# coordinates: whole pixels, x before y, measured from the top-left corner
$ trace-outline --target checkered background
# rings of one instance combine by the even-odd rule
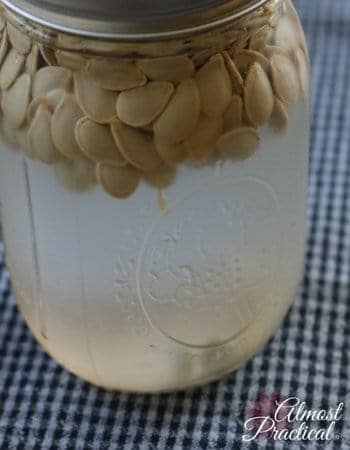
[[[261,395],[298,396],[311,408],[331,408],[342,402],[350,406],[350,109],[350,0],[294,0],[302,17],[308,37],[313,64],[313,115],[308,232],[305,269],[300,295],[282,326],[260,354],[235,373],[220,382],[189,392],[155,396],[134,396],[107,392],[92,386],[69,374],[46,355],[33,339],[16,308],[8,273],[4,265],[3,250],[0,255],[0,450],[55,449],[129,449],[133,450],[172,449],[342,449],[350,449],[350,415],[346,410],[342,420],[337,423],[336,432],[339,439],[318,445],[314,442],[277,444],[262,438],[248,445],[241,442],[249,405]]]

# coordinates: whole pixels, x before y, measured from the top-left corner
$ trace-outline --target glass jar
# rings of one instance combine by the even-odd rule
[[[237,368],[259,351],[281,322],[295,296],[303,265],[303,257],[309,137],[309,61],[304,35],[291,0],[205,2],[198,0],[186,14],[174,10],[182,2],[153,2],[162,9],[159,21],[155,10],[148,20],[138,20],[142,2],[132,1],[124,12],[120,2],[85,2],[84,11],[52,8],[52,1],[2,0],[0,61],[1,117],[0,187],[6,258],[18,304],[30,328],[41,345],[68,370],[102,387],[137,392],[150,392],[180,389],[213,380]]]

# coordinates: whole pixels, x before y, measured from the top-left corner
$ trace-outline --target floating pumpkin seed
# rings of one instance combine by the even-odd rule
[[[18,78],[11,87],[7,90],[2,91],[1,100],[1,105],[3,112],[5,116],[8,120],[11,125],[15,128],[19,128],[23,123],[25,119],[30,97],[31,82],[31,78],[29,74],[24,73]]]
[[[181,55],[171,56],[158,58],[144,59],[140,59],[137,63],[138,66],[149,79],[156,81],[168,81],[178,83],[193,76],[195,70],[193,62],[187,56]]]
[[[223,116],[223,128],[224,132],[228,131],[241,125],[243,120],[243,102],[241,97],[237,95],[233,95],[231,102],[229,106],[225,112]]]
[[[231,157],[239,159],[246,159],[250,157],[257,149],[259,145],[260,139],[257,131],[255,128],[247,127],[239,127],[228,132],[221,136],[217,144],[218,149],[223,155],[227,157]]]
[[[202,110],[208,117],[216,117],[222,115],[229,105],[232,95],[232,84],[222,55],[215,55],[197,72],[196,79],[199,91]]]
[[[95,168],[95,164],[93,163],[83,156],[80,157],[80,158],[73,160],[64,159],[58,162],[55,166],[55,173],[60,182],[66,187],[71,190],[78,192],[82,192],[87,190],[93,186],[96,182]]]
[[[159,156],[154,143],[153,138],[150,134],[136,129],[124,124],[121,121],[117,120],[111,124],[111,128],[114,139],[120,151],[126,160],[135,167],[141,170],[146,171],[154,170],[156,168],[162,163],[160,156]]]
[[[129,165],[124,167],[119,167],[108,165],[100,162],[97,167],[97,179],[103,190],[113,197],[121,198],[125,198],[131,195],[137,188],[140,178],[140,173],[136,169]]]
[[[173,165],[178,164],[186,159],[187,155],[187,151],[183,143],[173,144],[168,144],[155,140],[156,150],[157,148],[158,153],[164,162],[169,165]]]
[[[288,15],[286,15],[279,20],[275,31],[274,44],[279,47],[289,52],[293,51],[297,47],[299,46],[299,42],[298,35],[295,31],[295,28]]]
[[[284,56],[288,58],[288,52],[282,48],[275,45],[267,45],[261,49],[261,54],[263,54],[269,61],[273,55],[278,54]]]
[[[56,50],[55,54],[57,61],[59,65],[67,68],[73,71],[77,71],[84,70],[87,66],[88,60],[83,56],[78,53],[71,52],[60,50]]]
[[[150,82],[143,86],[121,92],[117,101],[117,114],[120,120],[129,125],[136,127],[146,126],[155,120],[162,112],[168,103],[174,89],[173,85],[168,82]]]
[[[74,96],[71,94],[66,94],[62,97],[61,101],[55,110],[51,120],[51,133],[54,144],[61,153],[68,158],[73,159],[77,158],[81,156],[81,150],[75,138],[75,125],[82,116],[82,112],[77,103]]]
[[[30,52],[29,53],[26,58],[25,67],[26,72],[30,74],[30,75],[34,75],[36,72],[38,68],[39,56],[39,49],[37,45],[33,45]]]
[[[93,83],[81,74],[76,73],[74,77],[76,97],[80,107],[89,118],[99,123],[108,123],[112,121],[116,118],[116,102],[118,97],[118,93],[109,91],[98,86]]]
[[[242,77],[235,63],[226,51],[223,52],[223,57],[224,57],[227,69],[230,75],[233,89],[233,91],[237,93],[242,94],[244,89],[244,82]]]
[[[179,84],[172,98],[163,112],[154,124],[154,130],[157,140],[161,141],[168,144],[177,144],[189,137],[196,127],[200,112],[200,102],[199,93],[196,82],[190,78]]]
[[[47,106],[43,105],[39,105],[28,132],[28,137],[32,151],[36,158],[47,164],[55,164],[60,158],[60,154],[53,141],[51,133],[51,121],[52,115]]]
[[[172,167],[166,166],[164,165],[152,171],[146,172],[145,171],[142,175],[145,181],[149,184],[157,188],[158,189],[162,189],[168,186],[173,183],[176,175],[176,170]]]
[[[294,52],[293,56],[296,66],[299,79],[300,87],[302,93],[305,100],[309,94],[309,66],[307,58],[304,52],[301,48],[297,48]]]
[[[41,44],[39,44],[39,47],[41,55],[45,62],[50,66],[57,66],[58,64],[55,54],[54,50],[51,48]]]
[[[39,105],[44,103],[48,107],[51,113],[55,113],[54,112],[59,104],[66,93],[66,91],[62,89],[54,89],[50,91],[45,95],[37,97],[32,100],[27,109],[27,119],[30,123],[33,118]]]
[[[268,77],[260,64],[256,62],[251,67],[246,78],[245,89],[245,109],[248,120],[257,127],[262,125],[268,121],[272,113],[274,102],[274,97],[270,82]]]
[[[273,129],[279,132],[283,131],[287,128],[288,124],[288,114],[284,105],[277,97],[275,97],[274,104],[274,108],[271,117],[271,125]]]
[[[56,89],[67,89],[71,81],[71,72],[67,69],[62,67],[52,66],[48,66],[40,69],[35,75],[33,81],[33,98],[44,96],[50,91]]]
[[[9,88],[15,80],[20,72],[24,64],[25,60],[25,56],[18,53],[16,49],[12,48],[7,55],[0,70],[0,88],[5,89]]]
[[[269,61],[263,54],[253,50],[243,50],[235,56],[235,62],[237,67],[241,74],[246,75],[249,71],[252,65],[257,62],[263,69],[267,73],[269,73],[270,65]]]
[[[272,27],[268,25],[267,25],[257,31],[251,38],[249,44],[249,48],[252,50],[259,51],[264,47],[272,43],[272,40],[274,35],[274,31]]]
[[[222,130],[222,117],[210,118],[201,115],[196,128],[193,134],[187,139],[184,142],[185,147],[194,161],[201,162],[207,159],[214,151],[216,143],[220,137]]]
[[[127,164],[127,162],[118,149],[114,140],[109,126],[99,124],[83,116],[77,123],[75,129],[75,137],[81,149],[87,157],[98,162],[111,162],[115,165],[119,166],[123,166]]]
[[[19,53],[25,55],[29,53],[32,45],[32,42],[30,38],[22,31],[18,29],[10,23],[8,21],[7,25],[7,29],[9,40],[11,44],[18,52]]]
[[[106,59],[91,59],[88,64],[88,71],[93,81],[101,87],[105,89],[120,91],[144,85],[147,81],[146,77],[139,69],[134,62],[130,61]]]
[[[9,46],[9,44],[7,30],[5,29],[3,33],[1,38],[0,49],[0,65],[2,64],[7,53]]]
[[[275,91],[277,95],[284,103],[289,104],[294,104],[297,102],[299,95],[299,82],[298,75],[295,68],[293,63],[289,58],[279,54],[274,54],[271,59],[271,73],[273,85]]]

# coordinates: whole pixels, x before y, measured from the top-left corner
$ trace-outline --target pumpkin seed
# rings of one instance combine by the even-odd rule
[[[209,118],[205,116],[201,116],[199,120],[198,124],[193,134],[187,139],[184,142],[185,147],[191,156],[193,160],[197,162],[201,162],[207,159],[210,155],[214,151],[216,143],[220,137],[222,130],[222,118]]]
[[[263,47],[272,43],[272,40],[274,35],[274,31],[272,27],[268,25],[264,26],[264,27],[259,29],[251,38],[249,43],[249,47],[251,50],[260,51]]]
[[[32,151],[36,158],[47,164],[55,164],[60,158],[60,154],[58,150],[55,146],[51,134],[51,121],[52,115],[49,109],[46,105],[39,105],[28,132],[28,137]]]
[[[99,162],[111,162],[117,166],[123,166],[127,164],[125,159],[120,152],[116,145],[111,132],[110,127],[106,125],[102,125],[92,121],[88,117],[83,117],[77,122],[75,129],[75,137],[81,149],[89,159]]]
[[[227,69],[230,75],[233,89],[233,91],[237,93],[242,94],[244,89],[244,82],[242,77],[235,63],[226,51],[223,51],[223,56],[225,60]]]
[[[2,8],[0,8],[0,32],[1,32],[5,29],[6,23],[6,21],[4,15],[4,9]]]
[[[304,99],[308,98],[309,92],[309,66],[307,58],[304,52],[301,48],[297,48],[294,52],[293,56],[296,66],[299,79],[300,87],[301,91],[303,95]]]
[[[275,91],[277,95],[284,103],[289,104],[294,104],[297,102],[299,95],[299,82],[298,75],[294,66],[294,65],[290,59],[284,56],[279,54],[274,54],[271,59],[271,73],[273,85]]]
[[[31,39],[22,31],[18,29],[10,23],[8,21],[7,25],[7,29],[9,40],[11,44],[18,52],[19,53],[25,55],[29,53],[31,49],[32,43]]]
[[[270,67],[270,62],[263,54],[253,50],[243,50],[235,56],[235,62],[238,69],[240,73],[244,76],[248,73],[252,65],[257,62],[263,69],[267,73],[269,73]]]
[[[241,125],[243,118],[243,102],[241,97],[237,95],[233,95],[231,102],[228,108],[225,112],[223,116],[223,128],[224,132],[226,132]]]
[[[113,90],[120,91],[144,85],[147,81],[146,77],[139,69],[134,62],[130,61],[105,59],[91,59],[88,64],[88,71],[93,81],[101,87],[108,90]]]
[[[38,68],[39,56],[39,48],[35,45],[33,45],[30,52],[29,53],[26,58],[25,67],[26,72],[30,74],[30,75],[34,75],[36,72]]]
[[[69,189],[74,191],[79,192],[85,191],[92,187],[96,182],[95,168],[95,164],[90,161],[85,157],[81,156],[80,158],[73,160],[64,159],[58,162],[55,166],[55,173],[57,177],[62,184]]]
[[[0,49],[0,65],[2,64],[7,53],[9,47],[9,43],[8,39],[7,30],[5,29],[3,33],[1,38]]]
[[[274,108],[271,117],[271,125],[274,130],[278,132],[284,131],[287,128],[288,124],[288,114],[284,105],[277,97],[275,97],[274,104]]]
[[[41,55],[44,60],[48,65],[49,66],[57,66],[58,64],[55,54],[54,50],[51,48],[41,44],[39,44],[39,47]]]
[[[59,151],[65,156],[70,159],[74,159],[81,156],[81,150],[75,138],[74,132],[76,123],[83,115],[73,95],[71,94],[65,94],[58,105],[53,114],[51,122],[51,133],[54,144]]]
[[[34,98],[27,109],[27,118],[28,122],[31,122],[34,116],[39,105],[43,103],[48,107],[51,113],[55,113],[54,112],[61,101],[61,100],[66,93],[66,91],[62,89],[54,89],[50,91],[45,95]]]
[[[137,188],[140,178],[140,173],[136,169],[129,165],[122,167],[111,166],[104,163],[99,163],[97,166],[97,179],[102,189],[113,197],[124,198],[130,196]]]
[[[299,42],[298,35],[295,31],[295,28],[289,17],[286,15],[280,19],[277,26],[275,31],[274,42],[275,45],[289,52],[293,51],[297,47],[299,46]]]
[[[1,105],[3,112],[5,116],[8,120],[11,125],[15,128],[19,128],[23,123],[25,119],[30,97],[31,82],[31,78],[29,74],[24,73],[18,78],[11,87],[7,90],[2,91],[1,100]]]
[[[55,55],[56,58],[59,65],[68,68],[69,70],[76,71],[85,70],[87,66],[88,60],[83,56],[77,53],[60,50],[56,50]]]
[[[221,136],[217,144],[219,151],[226,157],[231,157],[239,159],[246,159],[250,157],[257,149],[259,145],[260,139],[258,133],[256,129],[251,127],[239,127],[228,132]]]
[[[33,81],[33,98],[45,96],[49,91],[56,89],[67,89],[70,83],[71,79],[71,72],[63,67],[51,66],[47,66],[40,69],[35,75]]]
[[[280,47],[273,45],[267,45],[261,49],[261,54],[263,54],[269,61],[273,55],[278,54],[284,56],[288,58],[288,52]]]
[[[187,155],[187,151],[183,143],[173,144],[168,144],[161,142],[159,142],[156,138],[155,143],[158,153],[164,162],[169,165],[174,165],[178,164],[182,162],[186,159]]]
[[[76,73],[74,77],[76,97],[80,107],[89,118],[99,123],[108,123],[112,121],[116,118],[116,102],[118,97],[118,93],[109,91],[98,86],[93,83],[81,74]]]
[[[151,171],[158,167],[162,161],[156,149],[152,136],[145,132],[135,129],[124,124],[121,121],[117,120],[111,124],[111,128],[114,139],[120,151],[126,160],[135,167],[144,171]]]
[[[269,79],[260,64],[256,62],[251,67],[248,73],[245,84],[245,97],[244,95],[246,115],[249,121],[257,127],[262,125],[268,121],[272,113],[274,102],[274,96]]]
[[[200,101],[199,94],[196,82],[191,77],[179,84],[172,98],[163,112],[154,124],[154,130],[157,140],[161,141],[168,144],[177,144],[179,143],[191,135],[197,124],[200,112]]]
[[[178,83],[193,76],[195,69],[193,63],[188,56],[181,55],[171,56],[159,58],[141,59],[137,62],[137,65],[148,78],[155,81],[168,81]]]
[[[223,57],[218,54],[213,57],[197,72],[196,77],[200,96],[200,100],[203,113],[209,117],[217,117],[223,114],[230,102],[232,94],[232,86],[229,74],[228,74]]]
[[[5,89],[9,88],[15,80],[20,72],[24,64],[25,60],[24,55],[19,54],[16,49],[12,48],[7,55],[0,70],[0,88]]]
[[[148,125],[158,117],[167,105],[174,90],[174,88],[172,84],[168,82],[150,82],[144,86],[124,91],[119,96],[117,102],[117,114],[120,120],[129,125],[136,127],[140,127]]]

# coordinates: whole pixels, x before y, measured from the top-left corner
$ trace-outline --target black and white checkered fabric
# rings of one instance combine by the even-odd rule
[[[314,442],[278,444],[261,438],[248,445],[242,443],[243,428],[249,402],[257,399],[259,395],[297,396],[306,402],[309,408],[331,408],[343,402],[350,407],[350,0],[296,0],[308,36],[313,64],[313,115],[308,237],[304,277],[300,295],[281,328],[261,353],[242,368],[222,381],[191,392],[157,396],[135,396],[106,392],[90,385],[69,374],[46,355],[33,339],[15,305],[8,273],[4,265],[2,251],[0,261],[0,450],[54,449],[131,449],[266,449],[350,449],[350,415],[346,412],[335,428],[340,439],[318,444]]]

